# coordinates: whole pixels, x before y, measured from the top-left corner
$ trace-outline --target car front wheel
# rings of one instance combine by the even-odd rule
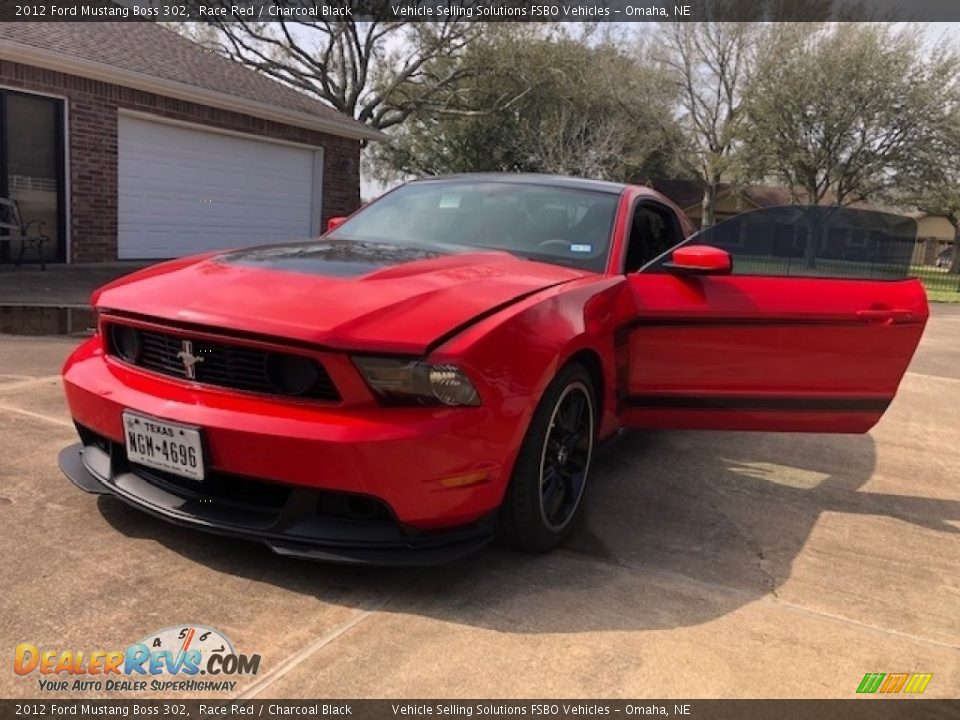
[[[582,365],[573,363],[564,367],[548,387],[536,410],[520,451],[501,511],[501,533],[510,545],[522,550],[540,552],[554,548],[570,534],[582,509],[582,503],[594,447],[596,416],[595,393],[590,375]]]

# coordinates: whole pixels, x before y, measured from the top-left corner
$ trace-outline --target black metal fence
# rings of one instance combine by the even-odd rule
[[[960,252],[960,248],[947,241],[937,241],[933,242],[929,239],[917,240],[910,273],[922,280],[931,300],[960,302],[960,273],[950,271],[956,266],[954,253]]]
[[[960,274],[948,272],[948,268],[939,268],[927,266],[914,266],[911,273],[922,281],[931,299],[935,300],[960,302]]]

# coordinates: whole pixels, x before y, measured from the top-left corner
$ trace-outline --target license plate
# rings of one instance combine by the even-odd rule
[[[203,453],[200,432],[197,428],[141,415],[127,411],[123,413],[123,419],[127,456],[129,461],[199,481],[204,479]]]

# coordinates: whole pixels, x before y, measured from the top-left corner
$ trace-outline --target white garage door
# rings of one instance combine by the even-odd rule
[[[120,259],[169,258],[210,250],[312,237],[318,233],[320,200],[320,159],[318,151],[120,115],[118,145],[118,251]]]

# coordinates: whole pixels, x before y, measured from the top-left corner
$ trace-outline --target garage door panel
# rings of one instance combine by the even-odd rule
[[[249,186],[267,190],[273,188],[276,181],[289,180],[291,172],[304,176],[312,170],[312,152],[278,146],[266,157],[261,158],[248,151],[243,153],[241,148],[236,156],[225,156],[226,148],[220,148],[220,152],[207,150],[202,152],[188,153],[182,148],[169,149],[162,146],[140,147],[121,141],[120,147],[126,156],[135,162],[149,163],[152,167],[151,177],[159,181],[183,177],[185,173],[198,173],[220,187],[234,187],[229,178],[243,177]],[[255,147],[256,143],[248,143]]]
[[[300,148],[121,116],[118,142],[119,166],[118,171],[119,195],[118,222],[120,258],[168,258],[208,250],[310,237],[314,202],[314,150]]]

